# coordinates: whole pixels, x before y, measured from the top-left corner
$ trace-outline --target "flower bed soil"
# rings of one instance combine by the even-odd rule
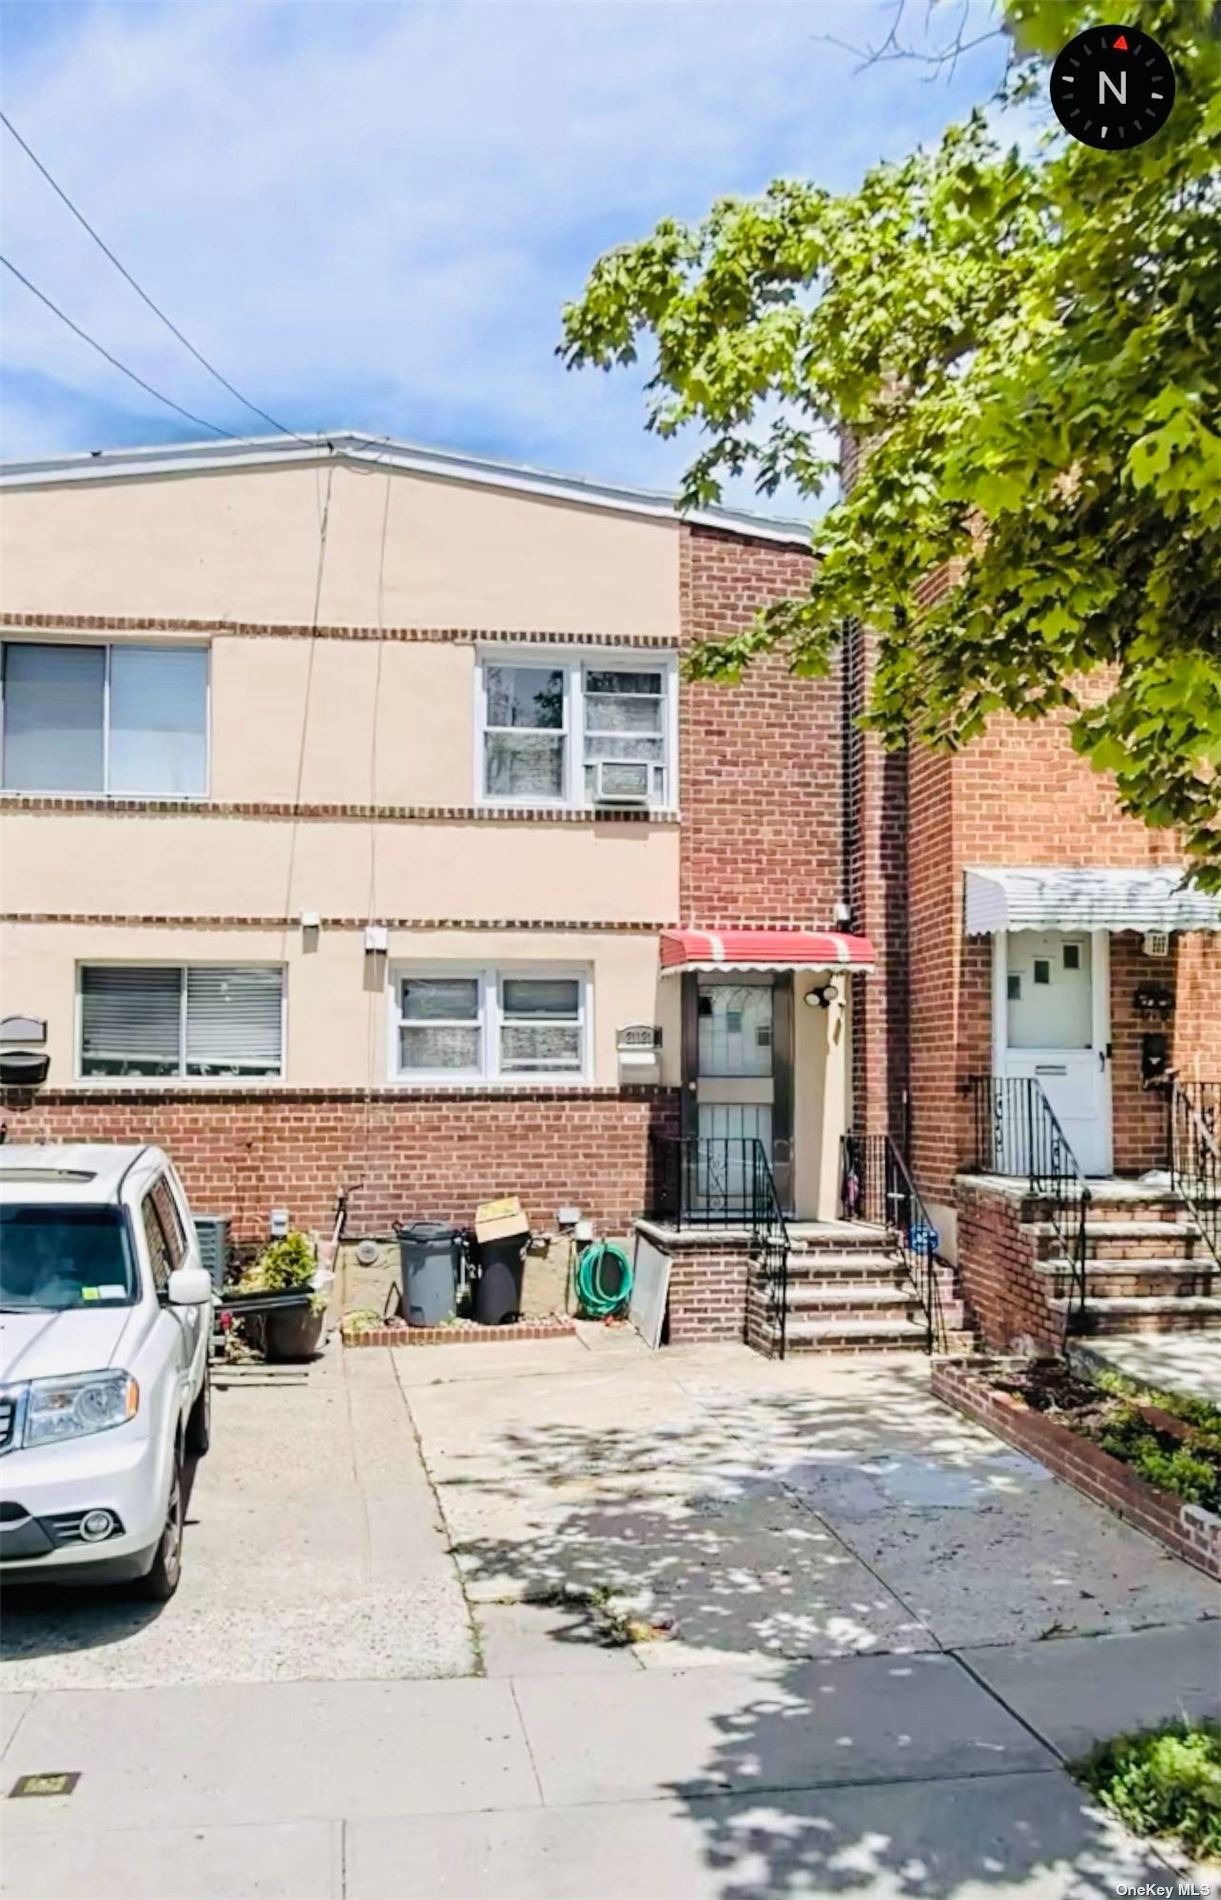
[[[933,1363],[932,1394],[1042,1463],[1058,1477],[1160,1541],[1169,1550],[1221,1581],[1221,1514],[1153,1485],[1127,1464],[1094,1442],[1093,1435],[1130,1402],[1106,1393],[1055,1361],[1022,1363],[946,1358]],[[1165,1434],[1171,1446],[1180,1443],[1178,1431]],[[1193,1444],[1195,1455],[1214,1457]]]

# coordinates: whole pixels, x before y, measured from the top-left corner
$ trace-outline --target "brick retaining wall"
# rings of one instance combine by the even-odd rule
[[[946,1359],[934,1363],[931,1386],[934,1396],[989,1429],[1097,1503],[1102,1504],[1210,1576],[1221,1581],[1221,1516],[1158,1490],[1092,1442],[1024,1404],[1012,1395],[990,1389],[968,1362]]]
[[[1063,1344],[1064,1317],[1050,1305],[1051,1279],[1035,1271],[1037,1241],[1029,1229],[1023,1227],[1023,1216],[1035,1218],[1035,1204],[1026,1202],[1018,1195],[981,1185],[960,1176],[954,1185],[958,1216],[957,1251],[965,1302],[984,1344],[994,1351],[1028,1350],[1058,1352]]]

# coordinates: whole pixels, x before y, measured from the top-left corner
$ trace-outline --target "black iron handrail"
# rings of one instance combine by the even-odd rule
[[[650,1136],[649,1216],[678,1230],[739,1228],[746,1231],[757,1268],[757,1281],[764,1289],[780,1358],[786,1353],[790,1236],[764,1143],[754,1137],[676,1137]]]
[[[841,1211],[845,1219],[860,1219],[886,1228],[894,1235],[903,1257],[905,1271],[916,1292],[925,1320],[925,1344],[927,1352],[944,1351],[947,1335],[941,1298],[939,1236],[896,1143],[888,1134],[861,1135],[850,1132],[841,1138]]]
[[[1205,1082],[1186,1084],[1176,1076],[1171,1078],[1169,1101],[1169,1139],[1171,1185],[1182,1197],[1213,1259],[1221,1266],[1221,1084]]]
[[[972,1100],[975,1142],[973,1171],[1026,1180],[1030,1193],[1045,1202],[1069,1269],[1069,1292],[1064,1331],[1083,1331],[1087,1323],[1086,1223],[1093,1194],[1041,1083],[1034,1077],[975,1076],[969,1077],[966,1086]]]

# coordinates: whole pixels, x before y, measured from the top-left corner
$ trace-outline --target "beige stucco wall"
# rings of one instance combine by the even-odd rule
[[[301,639],[267,637],[214,639],[211,666],[212,797],[219,801],[242,800],[445,805],[469,805],[474,797],[474,645]]]
[[[676,638],[679,630],[678,524],[448,480],[335,466],[166,476],[7,491],[0,506],[1,603],[8,611],[313,623],[318,580],[321,515],[331,489],[317,617],[330,624],[434,626],[605,632],[609,637],[648,632]]]
[[[590,822],[555,824],[501,821],[330,821],[174,815],[12,812],[0,819],[0,906],[5,912],[147,916],[285,917],[308,908],[333,917],[670,921],[677,915],[679,833],[676,826]]]
[[[75,970],[79,960],[251,962],[283,962],[287,968],[286,1083],[295,1086],[385,1087],[390,1079],[390,974],[401,962],[462,961],[494,967],[552,964],[588,968],[592,977],[594,1083],[678,1081],[678,986],[659,982],[655,939],[606,933],[460,932],[392,932],[389,959],[366,959],[360,931],[322,931],[310,948],[300,931],[174,929],[30,924],[0,926],[0,1015],[20,1012],[47,1018],[52,1087],[76,1081]],[[663,1063],[655,1070],[620,1070],[615,1049],[616,1028],[637,1020],[663,1024]]]
[[[830,971],[798,975],[794,988],[795,1073],[794,1078],[794,1187],[797,1215],[807,1219],[833,1219],[839,1215],[839,1139],[848,1127],[848,1084],[847,979]],[[828,1009],[807,1007],[802,999],[812,988],[833,980],[838,996]]]

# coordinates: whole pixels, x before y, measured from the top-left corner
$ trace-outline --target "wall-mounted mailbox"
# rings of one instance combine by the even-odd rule
[[[11,1015],[0,1020],[0,1045],[18,1044],[44,1044],[46,1040],[46,1021],[22,1015]]]
[[[1164,1032],[1149,1032],[1141,1037],[1141,1075],[1143,1084],[1150,1084],[1161,1080],[1166,1074],[1169,1063],[1169,1041]]]
[[[0,1085],[8,1087],[32,1087],[42,1085],[48,1074],[50,1058],[45,1052],[29,1049],[8,1049],[0,1051]]]
[[[619,1027],[615,1041],[620,1065],[645,1067],[652,1066],[658,1061],[662,1044],[662,1031],[660,1026],[649,1024],[632,1024]]]

